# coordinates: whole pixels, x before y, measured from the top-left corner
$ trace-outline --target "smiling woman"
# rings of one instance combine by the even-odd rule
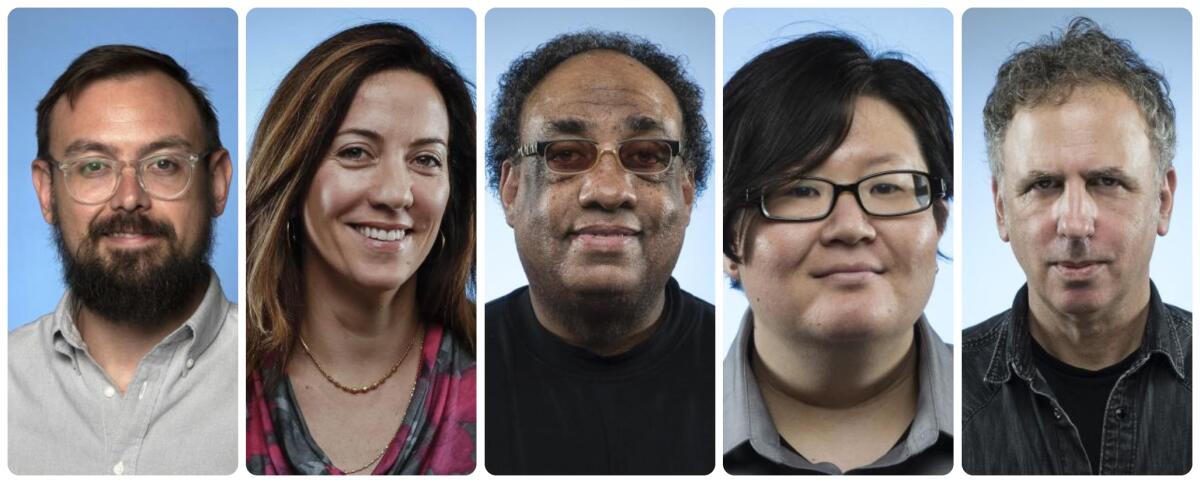
[[[474,305],[466,296],[473,287],[475,119],[469,86],[453,65],[436,53],[414,31],[396,24],[379,23],[352,28],[331,37],[309,52],[284,78],[263,115],[252,145],[247,191],[248,373],[247,467],[255,474],[464,474],[474,470],[475,377],[474,364]]]

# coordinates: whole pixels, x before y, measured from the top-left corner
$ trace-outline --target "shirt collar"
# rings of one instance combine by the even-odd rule
[[[210,269],[209,285],[199,306],[180,327],[165,337],[156,347],[191,336],[191,342],[188,348],[188,358],[196,359],[211,345],[219,333],[229,310],[233,310],[232,304],[226,301],[218,278]],[[86,351],[86,347],[73,318],[78,309],[78,303],[69,289],[59,301],[51,321],[51,331],[55,349],[73,359],[75,355],[74,349]]]
[[[1013,372],[1026,381],[1033,380],[1034,369],[1032,359],[1032,339],[1028,325],[1028,285],[1026,284],[1017,292],[1011,309],[1004,314],[999,329],[1003,332],[997,339],[984,381],[998,384],[1007,382]],[[1166,358],[1176,377],[1185,381],[1186,352],[1175,324],[1169,319],[1173,316],[1170,310],[1162,301],[1155,285],[1151,280],[1149,306],[1146,326],[1142,342],[1137,351],[1141,354],[1136,360],[1135,367],[1141,366],[1151,355],[1157,353]]]
[[[825,472],[833,467],[827,463],[813,464],[783,445],[763,399],[750,364],[750,352],[753,339],[753,313],[747,309],[741,323],[741,327],[730,351],[724,361],[724,404],[725,412],[723,453],[728,453],[748,441],[756,453],[772,461],[795,467],[816,469]],[[877,461],[862,468],[883,467],[898,464],[934,445],[942,434],[953,438],[953,360],[952,349],[942,342],[923,315],[915,324],[919,352],[918,365],[918,397],[917,412],[904,440]]]

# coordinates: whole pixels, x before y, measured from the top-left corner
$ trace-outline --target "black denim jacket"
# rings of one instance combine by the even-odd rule
[[[1076,429],[1032,361],[1031,338],[1028,326],[1027,286],[1020,289],[1011,309],[964,331],[962,348],[962,407],[963,469],[970,474],[1091,474],[1091,466]],[[1191,438],[1191,312],[1163,303],[1152,282],[1148,319],[1143,339],[1133,363],[1118,379],[1107,401],[1102,433],[1100,474],[1185,474],[1192,465]]]

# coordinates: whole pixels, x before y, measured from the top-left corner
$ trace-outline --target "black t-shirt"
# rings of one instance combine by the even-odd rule
[[[1091,465],[1093,474],[1099,474],[1100,454],[1104,416],[1110,394],[1119,377],[1126,371],[1135,359],[1136,351],[1121,361],[1111,366],[1095,371],[1074,367],[1057,359],[1033,340],[1032,348],[1034,364],[1051,389],[1057,401],[1077,430]]]
[[[485,467],[491,474],[709,474],[715,467],[715,318],[713,306],[681,290],[672,278],[666,289],[665,315],[648,340],[621,354],[606,358],[566,343],[542,327],[534,315],[527,286],[487,304],[485,317],[486,403]]]

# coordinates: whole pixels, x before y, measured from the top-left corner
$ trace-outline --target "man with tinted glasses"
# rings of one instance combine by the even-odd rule
[[[236,307],[226,300],[208,261],[213,241],[213,222],[223,212],[230,186],[232,163],[219,138],[215,112],[202,91],[190,81],[187,71],[166,55],[134,46],[110,45],[93,48],[74,60],[41,100],[37,109],[38,156],[32,163],[33,180],[44,220],[52,226],[68,289],[55,311],[9,334],[9,468],[17,474],[230,474],[237,468]]]
[[[1162,302],[1148,274],[1156,237],[1167,235],[1177,181],[1172,162],[1175,145],[1174,110],[1163,75],[1149,67],[1126,41],[1111,38],[1088,18],[1076,18],[1063,31],[1011,56],[1001,67],[984,111],[997,225],[1002,239],[1010,243],[1028,282],[1016,295],[1011,309],[963,332],[963,468],[973,474],[1184,474],[1191,468],[1191,313]]]
[[[641,38],[592,31],[559,36],[516,61],[502,79],[489,141],[488,163],[491,185],[499,194],[530,284],[486,305],[487,403],[486,469],[493,474],[707,474],[713,470],[714,307],[681,290],[670,275],[678,259],[696,192],[703,188],[709,160],[708,135],[700,113],[700,91],[672,58]]]

